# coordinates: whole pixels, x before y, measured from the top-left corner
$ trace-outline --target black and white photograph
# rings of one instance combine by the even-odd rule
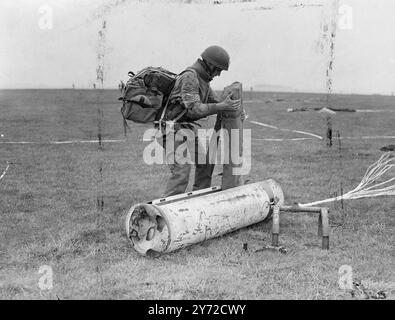
[[[128,300],[146,301],[130,305],[142,315],[177,318],[207,316],[244,317],[264,307],[250,302],[281,300],[395,300],[395,1],[388,0],[0,0],[0,300]]]

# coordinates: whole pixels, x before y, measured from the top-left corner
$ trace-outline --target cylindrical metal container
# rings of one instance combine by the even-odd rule
[[[276,181],[270,179],[264,181],[223,190],[217,187],[210,188],[153,201],[149,203],[140,203],[133,206],[129,211],[126,218],[126,230],[127,236],[131,241],[135,250],[144,255],[151,252],[162,253],[170,252],[239,229],[262,221],[270,216],[273,202],[280,205],[284,204],[284,197],[282,189]]]

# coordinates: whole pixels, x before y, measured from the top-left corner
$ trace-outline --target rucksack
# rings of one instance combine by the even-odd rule
[[[183,108],[175,110],[168,110],[169,100],[177,78],[185,72],[190,71],[196,74],[195,70],[191,68],[187,68],[178,75],[160,67],[147,67],[136,74],[129,72],[130,79],[127,82],[123,91],[123,96],[118,99],[123,101],[123,105],[121,109],[121,113],[123,117],[125,135],[128,127],[126,119],[137,123],[153,123],[162,135],[166,133],[166,128],[173,129],[178,125],[183,124],[190,124],[191,121],[185,122],[178,122],[187,113],[187,109]]]
[[[121,112],[125,125],[127,120],[139,123],[152,123],[159,120],[161,113],[174,86],[177,74],[160,67],[146,67],[135,75],[129,73],[131,76],[127,82],[123,91],[123,95],[118,99],[123,101]]]

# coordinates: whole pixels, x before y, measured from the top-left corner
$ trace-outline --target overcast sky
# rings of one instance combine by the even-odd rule
[[[324,38],[326,25],[330,26],[331,19],[337,21],[333,58],[333,92],[356,93],[378,93],[389,94],[395,90],[395,2],[391,0],[338,0],[339,7],[352,8],[352,25],[345,18],[343,11],[333,10],[332,1],[294,1],[290,0],[258,1],[248,3],[213,5],[211,1],[202,1],[198,4],[181,4],[189,1],[154,1],[110,0],[0,0],[0,88],[29,88],[52,87],[71,88],[73,82],[76,87],[89,88],[96,82],[97,54],[100,50],[98,33],[105,19],[104,87],[116,87],[121,79],[126,80],[128,70],[137,71],[147,65],[162,66],[174,72],[179,72],[194,62],[206,46],[214,44],[220,45],[227,49],[231,57],[230,70],[213,81],[213,87],[219,89],[234,81],[241,81],[245,88],[268,88],[303,91],[326,92],[326,69],[331,56],[328,38]],[[48,12],[52,12],[52,27],[49,18]],[[305,7],[291,6],[303,2]]]

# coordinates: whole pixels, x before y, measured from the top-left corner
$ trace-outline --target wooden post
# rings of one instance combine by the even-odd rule
[[[321,228],[319,228],[319,234],[321,234],[322,238],[322,249],[329,249],[329,232],[330,228],[329,223],[329,219],[328,215],[329,211],[328,208],[322,208],[319,217],[319,224],[321,224]]]
[[[273,218],[272,231],[272,246],[278,246],[279,244],[279,232],[280,226],[279,228],[280,218],[280,207],[276,205],[273,209],[273,213],[272,220]]]
[[[243,123],[241,119],[241,115],[243,110],[242,106],[238,112],[221,112],[222,129],[226,130],[229,140],[220,142],[226,144],[224,149],[228,152],[229,158],[229,163],[223,164],[222,189],[223,190],[241,185],[241,179],[240,175],[234,174],[233,169],[235,168],[242,167],[242,162],[237,164],[237,159],[232,159],[232,154],[237,154],[239,159],[242,159],[243,155]],[[231,95],[232,100],[242,99],[242,84],[239,82],[234,82],[233,84],[225,88],[222,95],[222,98],[226,98],[227,96]],[[232,136],[232,131],[234,132]]]

